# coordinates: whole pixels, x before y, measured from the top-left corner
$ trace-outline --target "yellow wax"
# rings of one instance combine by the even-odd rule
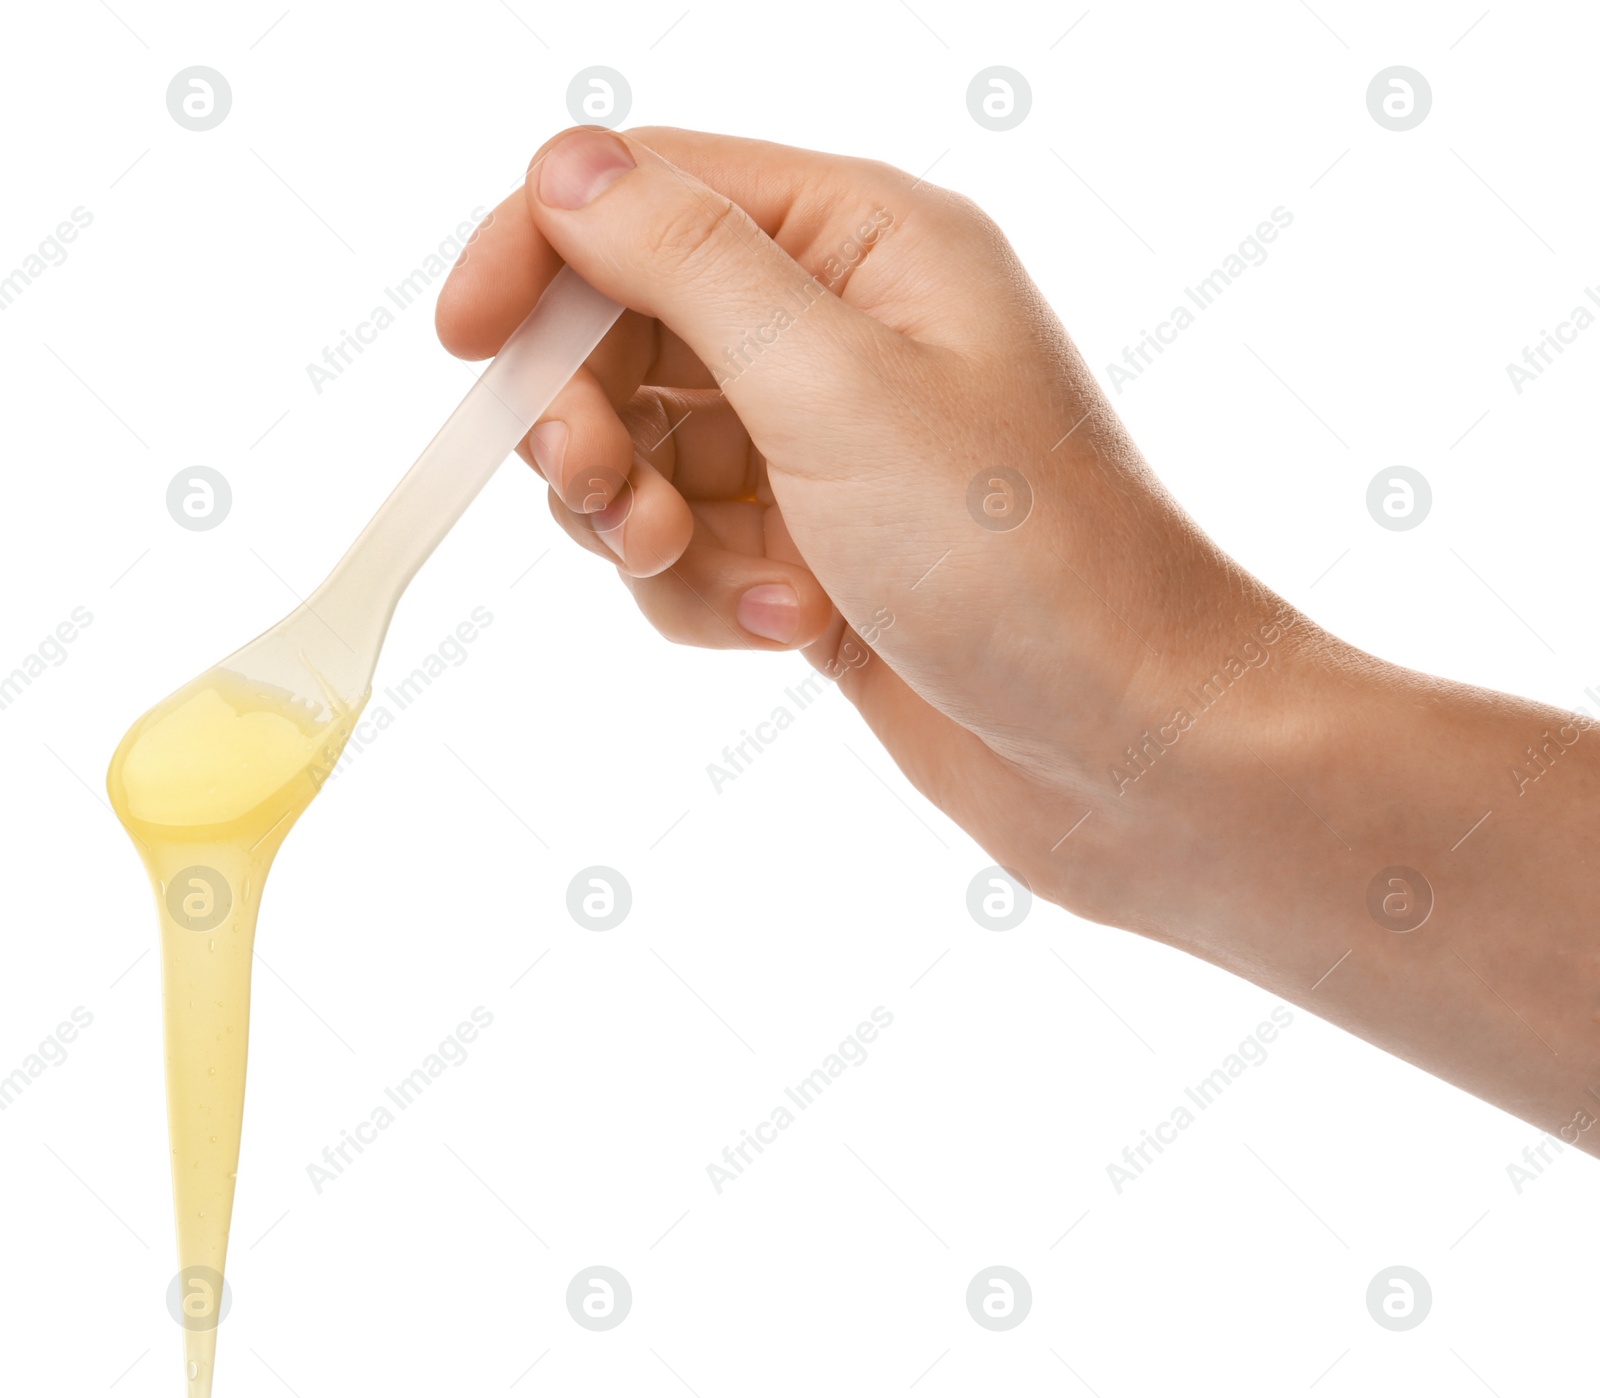
[[[245,1086],[253,939],[263,883],[281,841],[338,759],[361,706],[334,706],[330,716],[222,669],[211,670],[154,708],[130,728],[113,757],[107,783],[112,806],[140,850],[155,890],[161,926],[167,1096],[188,1398],[208,1398],[212,1391],[216,1336],[239,1152]]]

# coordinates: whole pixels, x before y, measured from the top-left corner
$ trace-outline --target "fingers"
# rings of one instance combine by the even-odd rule
[[[657,467],[688,500],[723,501],[754,499],[766,487],[759,454],[754,449],[746,429],[725,397],[714,392],[650,388],[642,389],[623,411],[622,419],[632,438],[634,450]]]
[[[842,294],[866,250],[863,244],[915,207],[922,214],[936,209],[946,193],[882,163],[819,153],[760,141],[665,128],[641,128],[626,134],[741,205],[762,231],[835,293]],[[535,221],[522,189],[501,201],[479,229],[441,291],[435,318],[441,340],[452,353],[478,360],[496,353],[562,263]],[[706,386],[686,376],[694,359],[674,337],[663,336],[658,355],[662,367],[642,381],[667,385]],[[560,135],[543,147],[530,164],[530,179],[536,178],[546,153],[563,140]]]
[[[806,567],[773,504],[751,444],[732,408],[719,394],[643,389],[618,419],[592,376],[581,376],[551,409],[578,422],[600,417],[606,429],[579,434],[559,419],[542,421],[528,438],[532,456],[552,483],[551,513],[580,546],[618,566],[647,619],[671,639],[706,647],[776,649],[812,645],[837,619],[831,601]],[[629,477],[619,474],[623,462],[632,466]]]
[[[542,290],[560,268],[562,261],[528,218],[521,188],[502,200],[474,232],[441,289],[435,312],[435,328],[444,347],[458,357],[476,360],[493,356],[531,308]]]
[[[565,386],[517,450],[543,475],[557,496],[581,514],[598,510],[611,503],[633,466],[633,443],[628,430],[616,413],[605,386],[591,369],[582,367]]]
[[[533,223],[521,188],[501,202],[479,226],[442,287],[435,311],[436,330],[444,347],[457,357],[477,361],[496,355],[563,263]],[[711,388],[714,378],[677,335],[637,312],[625,312],[587,362],[620,407],[641,383]]]
[[[501,202],[480,225],[442,287],[435,311],[436,330],[444,347],[457,357],[477,361],[495,355],[532,307],[563,263],[533,223],[521,188]],[[642,382],[695,388],[714,386],[712,375],[677,335],[637,312],[625,312],[587,362],[620,406]]]
[[[798,440],[825,410],[834,420],[870,410],[871,394],[861,372],[861,362],[889,355],[898,336],[825,290],[736,203],[640,144],[597,129],[577,129],[558,138],[531,170],[526,188],[530,212],[540,231],[565,260],[603,292],[671,327],[712,373],[755,435]]]
[[[590,370],[583,369],[568,383],[518,448],[518,454],[539,472],[566,506],[579,515],[598,511],[616,499],[638,457],[651,464],[689,500],[752,500],[767,489],[760,459],[732,407],[717,393],[649,388],[641,390],[618,416],[604,387]]]
[[[766,141],[667,127],[640,127],[622,134],[731,198],[752,217],[757,226],[805,266],[843,248],[861,213],[876,208],[928,207],[943,192],[885,163],[799,148]]]
[[[648,150],[679,177],[680,192],[719,190],[816,285],[913,339],[971,352],[993,350],[991,327],[1004,310],[1023,308],[1031,295],[1004,236],[972,201],[885,164],[744,139],[670,128],[637,128],[620,139],[632,151]],[[484,223],[441,291],[435,317],[442,342],[459,356],[481,359],[496,352],[561,264],[558,247],[574,252],[540,214],[545,164],[575,138],[606,134],[582,128],[556,136],[530,162],[527,189],[507,197]],[[785,306],[774,304],[721,340],[706,362],[670,328],[629,316],[611,332],[601,354],[625,343],[629,360],[648,363],[632,382],[703,388],[743,371]],[[875,251],[892,234],[894,253]],[[575,252],[574,265],[589,266]]]
[[[882,162],[823,153],[743,138],[665,127],[635,128],[623,134],[736,202],[785,251],[835,295],[914,340],[978,355],[995,352],[993,326],[1009,312],[1032,309],[1033,292],[1001,229],[971,199]],[[1056,347],[1023,344],[1019,352],[1033,354]]]
[[[626,576],[649,577],[671,566],[682,556],[696,528],[688,503],[650,463],[636,458],[630,475],[604,506],[583,513],[568,506],[551,491],[550,511],[563,528],[578,544],[620,566]],[[581,501],[594,506],[597,496]]]
[[[830,598],[794,552],[773,509],[753,501],[688,503],[649,465],[641,462],[634,473],[635,487],[611,510],[580,516],[552,496],[551,511],[559,524],[578,545],[617,566],[646,619],[671,641],[708,648],[777,650],[810,647],[840,624]]]
[[[829,598],[805,566],[749,551],[763,533],[765,508],[753,503],[695,506],[696,529],[688,547],[673,567],[650,578],[624,578],[647,621],[671,641],[708,648],[778,650],[808,646],[827,631],[836,615]],[[728,539],[744,547],[727,547]]]
[[[900,236],[940,244],[953,199],[885,166],[688,132],[645,133],[685,162],[681,168],[641,139],[582,127],[552,140],[531,165],[521,204],[508,199],[449,279],[438,305],[441,336],[459,353],[491,353],[564,259],[598,288],[631,308],[529,436],[524,451],[552,481],[557,519],[585,548],[617,560],[664,629],[700,644],[813,645],[834,611],[809,570],[764,540],[702,551],[703,535],[733,528],[710,505],[742,501],[755,521],[776,520],[767,460],[808,559],[853,618],[863,619],[905,572],[904,540],[871,555],[862,578],[857,544],[837,520],[875,518],[890,491],[943,470],[953,450],[930,424],[959,365],[874,318],[883,304],[898,304],[913,336],[945,305],[939,259],[901,266],[863,257],[864,215],[882,211]],[[842,277],[818,261],[835,242],[846,255]],[[841,296],[846,291],[874,311],[868,315]],[[974,322],[991,338],[992,317]],[[920,446],[903,451],[908,430]],[[944,500],[937,490],[910,498]]]

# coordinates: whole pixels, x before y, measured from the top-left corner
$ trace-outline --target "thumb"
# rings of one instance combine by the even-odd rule
[[[593,128],[578,128],[556,138],[531,164],[525,190],[532,220],[561,257],[599,290],[635,310],[665,322],[700,358],[753,433],[765,427],[772,436],[801,435],[803,417],[825,409],[835,420],[860,395],[861,358],[881,356],[899,338],[894,331],[839,300],[775,243],[739,205],[635,139]]]

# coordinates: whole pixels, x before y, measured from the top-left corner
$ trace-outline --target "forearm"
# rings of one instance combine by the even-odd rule
[[[1127,836],[1118,860],[1128,894],[1120,924],[1202,956],[1580,1147],[1600,1155],[1600,1042],[1600,944],[1593,913],[1600,862],[1600,733],[1583,718],[1514,697],[1438,680],[1374,660],[1301,620],[1206,708],[1174,743],[1139,753],[1144,769],[1106,802],[1119,804]],[[1171,698],[1174,711],[1205,696],[1191,681]]]

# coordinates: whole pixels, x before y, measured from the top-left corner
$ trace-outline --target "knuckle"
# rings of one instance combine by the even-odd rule
[[[620,414],[621,423],[627,435],[629,450],[658,467],[675,459],[676,435],[668,432],[675,418],[681,418],[685,410],[671,391],[649,386],[640,388]]]
[[[729,199],[710,191],[699,192],[697,196],[687,191],[662,213],[646,233],[646,248],[656,269],[673,280],[693,280],[710,272],[729,236],[730,224],[739,217],[739,212]]]
[[[999,235],[998,226],[979,204],[965,194],[942,188],[931,190],[936,199],[941,215],[953,225],[977,233],[987,240]]]
[[[863,159],[858,163],[863,182],[876,187],[909,191],[919,186],[917,177],[890,162],[874,159]],[[924,182],[921,187],[928,187]]]
[[[1001,236],[998,226],[979,204],[965,195],[908,172],[887,162],[869,160],[861,162],[864,185],[881,190],[886,201],[902,201],[938,226],[950,232],[976,237],[989,244]]]

